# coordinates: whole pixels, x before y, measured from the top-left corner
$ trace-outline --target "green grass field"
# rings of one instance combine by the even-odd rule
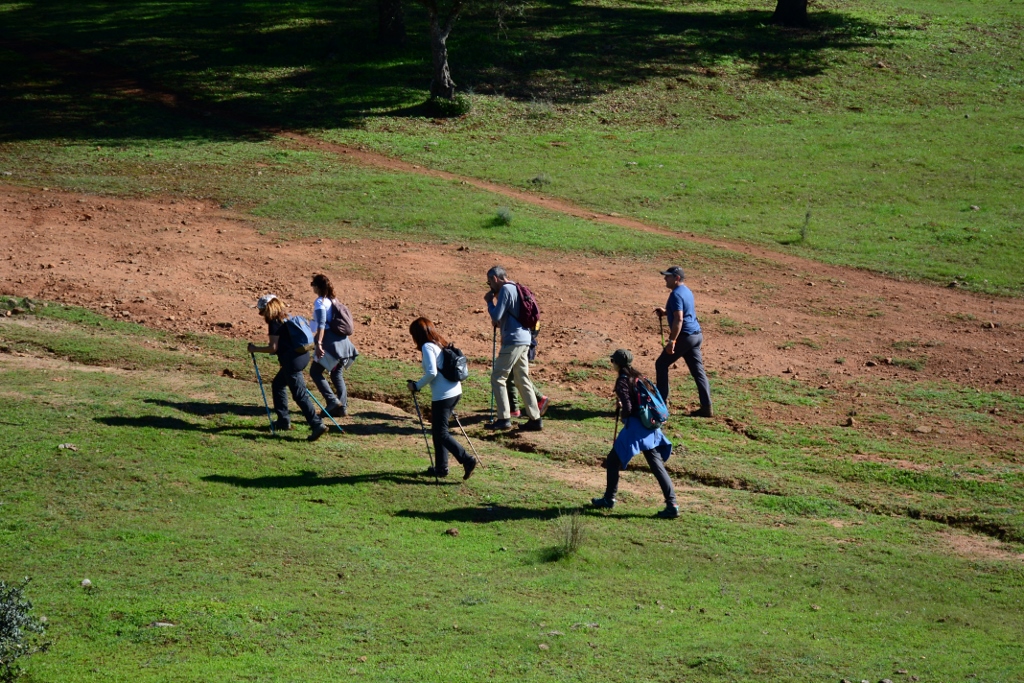
[[[1023,566],[1016,556],[1024,540],[1018,456],[982,455],[933,443],[756,420],[755,406],[821,406],[841,397],[769,378],[715,382],[715,390],[748,426],[742,435],[719,423],[674,422],[670,432],[678,447],[669,467],[680,490],[683,518],[672,523],[652,518],[660,503],[649,473],[628,472],[618,508],[609,513],[582,512],[586,538],[576,554],[559,550],[567,518],[601,489],[600,459],[613,423],[604,401],[588,395],[552,408],[545,441],[568,446],[523,453],[512,439],[486,440],[471,426],[485,464],[466,485],[421,477],[426,461],[415,417],[380,403],[355,401],[346,432],[307,446],[303,431],[271,438],[255,384],[233,343],[195,335],[184,341],[51,304],[32,315],[0,319],[0,437],[7,446],[0,467],[0,566],[10,579],[27,575],[37,614],[47,616],[52,650],[29,660],[27,681],[327,680],[357,675],[368,680],[649,681],[878,680],[902,670],[923,680],[1020,680]],[[1007,431],[1019,441],[1024,405],[1018,397],[962,391],[954,386],[856,386],[883,394],[885,402],[954,420],[962,431]],[[356,396],[369,386],[395,403],[412,367],[363,359],[348,378]],[[1006,539],[1000,550],[976,540],[965,556],[954,552],[951,538],[972,539],[957,526]],[[486,394],[471,385],[464,416],[486,409]],[[873,452],[893,461],[858,461],[858,452]],[[994,405],[1008,421],[999,424],[988,412]],[[236,369],[239,379],[219,376],[222,367]]]
[[[396,51],[376,46],[373,2],[316,2],[210,4],[188,1],[143,5],[129,12],[116,2],[75,6],[59,1],[0,4],[0,66],[11,76],[0,97],[6,115],[0,125],[0,165],[13,172],[8,181],[110,192],[179,193],[256,207],[259,214],[316,227],[354,214],[372,226],[402,230],[424,223],[487,240],[496,209],[507,203],[469,189],[338,166],[335,159],[287,156],[267,134],[242,121],[309,130],[329,139],[364,145],[420,163],[571,199],[594,209],[635,216],[682,231],[751,242],[825,261],[943,282],[955,279],[978,291],[1019,294],[1024,156],[1020,117],[1023,8],[1012,2],[829,2],[812,8],[813,26],[807,31],[781,30],[767,24],[771,3],[532,2],[500,32],[488,10],[470,11],[459,24],[449,46],[455,78],[470,94],[475,109],[466,117],[444,121],[417,117],[429,74],[424,17],[415,2],[408,7],[410,41]],[[426,197],[421,209],[397,216],[362,206],[360,188],[372,187],[380,201],[407,185]],[[130,97],[125,78],[194,99],[193,117]],[[549,217],[515,206],[516,224],[534,230]],[[255,162],[268,156],[274,169],[258,178]]]
[[[607,398],[579,391],[550,409],[542,440],[486,435],[479,427],[489,391],[482,375],[467,381],[463,409],[485,464],[467,484],[425,479],[423,441],[403,383],[417,368],[364,355],[347,375],[354,400],[345,431],[308,445],[304,428],[271,438],[244,342],[200,335],[175,335],[53,303],[0,322],[0,581],[32,577],[26,592],[49,625],[50,651],[27,659],[25,681],[683,681],[1023,681],[1024,398],[947,383],[846,381],[824,387],[772,377],[711,378],[729,420],[673,419],[667,432],[678,448],[669,464],[684,515],[674,522],[653,519],[661,502],[650,473],[633,464],[615,510],[597,514],[583,506],[602,489],[601,461],[614,425]],[[645,257],[679,253],[679,242],[560,215],[453,182],[351,166],[329,153],[302,150],[267,131],[277,127],[377,150],[429,167],[496,181],[685,232],[745,242],[822,261],[1017,297],[1024,291],[1022,80],[1024,3],[1001,0],[855,0],[814,3],[809,31],[782,30],[767,24],[773,3],[594,0],[536,0],[498,29],[489,5],[481,4],[460,19],[449,45],[454,77],[474,105],[467,117],[441,120],[421,116],[430,76],[424,13],[407,1],[410,40],[398,50],[375,44],[375,2],[120,2],[0,2],[0,182],[111,195],[204,198],[247,214],[278,238],[401,235],[403,239],[465,242],[516,255],[539,249]],[[689,260],[711,269],[737,253],[687,245]],[[561,540],[576,513],[586,535],[578,552],[566,552]],[[565,370],[580,379],[608,378],[608,367],[584,361]],[[915,342],[896,342],[893,360],[913,368]],[[181,104],[170,108],[139,92],[175,92]],[[722,316],[719,333],[743,333],[743,323]],[[856,413],[856,428],[815,417]],[[921,421],[945,425],[933,434],[915,432]],[[0,312],[27,305],[2,297]]]

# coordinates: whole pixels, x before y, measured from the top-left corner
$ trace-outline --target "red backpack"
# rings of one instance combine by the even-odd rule
[[[539,322],[540,312],[538,305],[534,296],[530,289],[523,285],[518,283],[514,283],[520,300],[520,312],[519,316],[514,316],[524,328],[531,330],[536,330]]]

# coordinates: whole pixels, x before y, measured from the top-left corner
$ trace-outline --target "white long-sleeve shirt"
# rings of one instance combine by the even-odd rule
[[[438,401],[461,395],[462,391],[461,382],[453,382],[444,377],[439,371],[444,362],[441,347],[431,342],[427,342],[421,347],[422,363],[424,374],[416,383],[417,390],[422,390],[428,383],[431,385],[432,401]]]

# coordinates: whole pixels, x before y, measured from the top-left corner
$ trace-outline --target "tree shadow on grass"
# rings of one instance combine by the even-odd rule
[[[247,477],[215,474],[202,477],[203,481],[225,484],[241,488],[282,489],[322,487],[327,486],[354,485],[379,482],[388,482],[404,485],[434,485],[434,479],[409,473],[395,472],[380,472],[355,475],[333,476],[321,476],[316,471],[305,470],[296,475],[272,475],[260,477]]]
[[[355,126],[370,115],[420,116],[430,77],[430,57],[424,13],[414,2],[407,7],[410,39],[402,50],[383,49],[374,40],[376,15],[372,3],[311,0],[275,3],[226,3],[209,0],[172,0],[135,9],[116,2],[73,3],[68,0],[39,0],[9,5],[0,12],[0,71],[7,73],[0,94],[0,141],[61,138],[69,140],[208,139],[265,138],[273,128],[333,128]],[[736,67],[742,78],[777,80],[814,76],[828,70],[837,52],[870,45],[881,26],[837,11],[815,11],[809,30],[793,31],[769,25],[769,11],[714,11],[685,7],[582,5],[574,0],[539,1],[511,24],[506,40],[496,36],[493,14],[481,8],[466,13],[448,43],[455,80],[482,93],[559,102],[584,102],[599,94],[657,77],[713,79]]]

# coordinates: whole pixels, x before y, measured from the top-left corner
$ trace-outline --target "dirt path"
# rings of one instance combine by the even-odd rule
[[[109,198],[0,186],[0,228],[6,239],[0,251],[1,292],[74,303],[156,327],[258,338],[263,334],[259,318],[250,307],[260,293],[273,290],[301,312],[310,306],[309,276],[319,270],[331,274],[360,324],[356,339],[362,350],[384,358],[415,358],[405,327],[419,313],[440,321],[445,332],[478,358],[490,356],[491,336],[483,303],[485,270],[499,260],[536,291],[544,311],[540,376],[556,395],[589,384],[580,373],[566,375],[570,363],[605,358],[617,346],[633,348],[648,372],[659,347],[657,320],[650,309],[663,304],[667,293],[657,272],[663,265],[624,259],[539,254],[521,262],[473,248],[386,240],[306,240],[283,243],[257,232],[247,219],[207,204]],[[819,383],[855,377],[918,379],[947,378],[969,386],[1020,392],[1024,383],[1024,301],[983,297],[918,283],[899,282],[855,270],[787,259],[788,263],[734,262],[697,266],[684,262],[705,332],[707,367],[723,375],[782,375]],[[918,372],[886,363],[885,358],[925,360]]]

